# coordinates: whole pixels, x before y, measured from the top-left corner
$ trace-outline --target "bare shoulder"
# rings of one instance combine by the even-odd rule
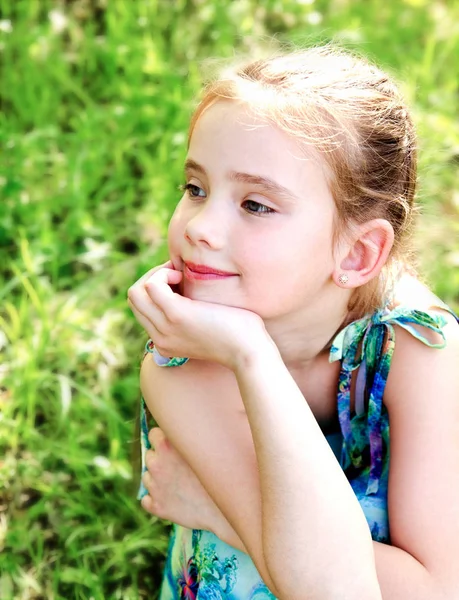
[[[419,340],[399,326],[395,326],[395,335],[396,341],[384,399],[389,408],[400,404],[399,398],[406,396],[409,400],[413,395],[413,402],[419,404],[423,398],[430,399],[442,395],[445,402],[449,400],[459,405],[459,395],[457,391],[459,383],[459,324],[453,315],[441,307],[435,307],[429,306],[430,313],[435,313],[443,317],[445,324],[441,329],[443,335],[420,325],[415,326],[419,333],[423,334],[431,345],[445,345],[441,348],[431,347]]]
[[[445,348],[433,348],[424,344],[399,326],[395,326],[396,343],[384,397],[384,402],[388,408],[390,423],[390,467],[388,496],[392,544],[405,550],[418,559],[430,572],[444,582],[447,589],[456,589],[459,584],[459,576],[454,566],[459,562],[459,522],[458,518],[459,474],[459,327],[454,317],[442,309],[438,309],[447,321],[443,329],[446,341]],[[432,342],[444,341],[438,333],[433,333],[434,339],[428,339]]]
[[[400,304],[412,307],[418,310],[438,311],[446,317],[448,321],[455,322],[454,316],[442,307],[442,302],[427,285],[415,277],[409,274],[406,274],[401,277],[396,286],[394,296],[395,306]]]
[[[442,317],[446,323],[442,330],[449,348],[454,347],[459,337],[459,325],[457,320],[453,314],[447,309],[445,304],[430,290],[428,286],[418,279],[411,275],[405,274],[398,282],[395,289],[394,300],[391,307],[394,308],[400,305],[410,307],[411,309],[435,314]],[[401,334],[397,336],[397,362],[399,362],[401,355],[406,353],[411,348],[405,348],[413,346],[414,351],[419,347],[419,343],[411,336]],[[432,344],[440,344],[444,341],[441,335],[420,325],[413,324],[414,329],[416,329]],[[443,356],[448,353],[443,353]]]

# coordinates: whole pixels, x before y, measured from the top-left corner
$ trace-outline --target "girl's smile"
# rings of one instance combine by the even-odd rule
[[[184,266],[183,273],[186,278],[192,281],[213,281],[226,279],[237,276],[237,274],[224,271],[205,265],[200,265],[189,262],[184,262]]]

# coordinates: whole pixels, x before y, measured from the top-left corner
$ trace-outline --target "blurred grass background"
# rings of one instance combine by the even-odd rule
[[[139,510],[130,463],[135,410],[139,399],[138,372],[145,337],[125,305],[126,289],[145,271],[165,258],[164,239],[167,221],[178,198],[188,121],[202,80],[199,64],[208,57],[231,58],[236,52],[256,56],[267,40],[305,45],[333,40],[365,54],[396,75],[413,109],[419,133],[422,214],[416,238],[422,272],[439,296],[459,310],[459,87],[459,6],[457,2],[418,0],[232,0],[83,0],[65,1],[2,0],[0,23],[1,96],[0,237],[0,598],[91,599],[157,598],[168,527]]]

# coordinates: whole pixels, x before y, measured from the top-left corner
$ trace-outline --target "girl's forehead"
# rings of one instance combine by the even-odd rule
[[[262,135],[278,134],[282,133],[279,128],[267,118],[257,114],[256,109],[245,103],[233,100],[220,100],[208,106],[203,112],[197,120],[192,136],[198,131],[201,131],[213,133],[219,130],[231,132],[237,135],[242,135],[246,136],[252,132],[258,133],[262,132]]]
[[[317,152],[304,152],[295,138],[266,120],[260,119],[245,107],[231,102],[222,102],[209,107],[198,120],[191,137],[189,149],[185,164],[188,168],[185,178],[191,177],[210,194],[216,192],[218,197],[227,194],[261,194],[273,201],[288,214],[294,214],[300,219],[306,216],[322,226],[325,221],[333,222],[336,209],[324,160]]]
[[[284,180],[279,182],[285,185],[286,180],[307,178],[311,179],[312,172],[316,172],[317,178],[326,174],[326,164],[314,146],[306,146],[293,136],[288,134],[275,124],[257,115],[251,107],[243,103],[232,101],[218,101],[206,109],[197,121],[191,136],[188,157],[210,170],[218,170],[219,166],[225,165],[232,170],[237,171],[257,170],[256,174],[279,177]]]

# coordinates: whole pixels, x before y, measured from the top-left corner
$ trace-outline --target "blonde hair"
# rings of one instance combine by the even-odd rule
[[[395,280],[403,270],[411,269],[411,255],[408,244],[413,221],[416,180],[416,140],[414,127],[406,106],[396,86],[385,73],[367,61],[348,52],[327,45],[273,56],[233,66],[205,85],[202,98],[191,119],[188,141],[199,118],[205,110],[220,100],[235,100],[247,104],[256,115],[275,125],[307,146],[316,148],[327,163],[332,174],[329,184],[337,209],[338,217],[336,233],[344,232],[349,223],[362,223],[375,218],[384,218],[390,222],[395,232],[395,241],[388,260],[379,277],[354,291],[348,308],[351,314],[358,317],[374,310],[383,304]]]

